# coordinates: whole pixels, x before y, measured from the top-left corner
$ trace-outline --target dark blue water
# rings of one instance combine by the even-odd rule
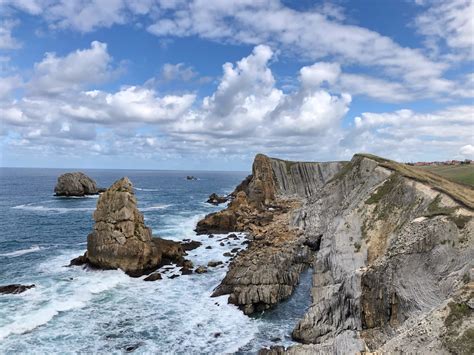
[[[270,339],[280,337],[280,344],[291,344],[289,333],[309,300],[308,294],[309,276],[303,278],[305,287],[299,289],[297,296],[274,312],[260,318],[248,318],[233,306],[227,304],[227,297],[209,298],[210,294],[224,276],[227,265],[203,275],[192,275],[150,283],[128,277],[120,271],[86,271],[79,267],[67,268],[68,260],[85,252],[87,234],[92,230],[92,214],[97,201],[97,197],[79,198],[57,198],[52,195],[57,176],[67,170],[43,169],[4,169],[0,169],[0,261],[0,284],[20,283],[25,284],[35,283],[36,287],[22,294],[0,296],[0,353],[57,353],[102,352],[122,353],[127,347],[136,348],[135,353],[163,352],[208,353],[234,352],[238,350],[255,351],[264,345],[272,345]],[[211,192],[228,193],[246,176],[247,172],[188,172],[162,171],[86,170],[85,173],[97,181],[98,185],[106,187],[123,176],[128,176],[134,184],[139,206],[145,217],[145,222],[156,235],[175,240],[191,239],[203,241],[203,246],[191,252],[189,257],[195,265],[206,264],[211,260],[227,261],[223,253],[237,246],[242,247],[242,240],[221,246],[216,238],[195,235],[193,230],[197,221],[206,214],[220,209],[204,202]],[[186,175],[198,176],[199,180],[186,180]],[[178,271],[170,270],[168,276]]]

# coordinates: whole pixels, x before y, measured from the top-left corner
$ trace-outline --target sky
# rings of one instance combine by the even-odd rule
[[[405,162],[474,158],[474,0],[338,0],[334,1],[220,0],[0,0],[0,167],[29,167],[218,170],[249,170],[255,154],[262,153],[284,159],[310,161],[349,160],[355,153],[366,152]]]

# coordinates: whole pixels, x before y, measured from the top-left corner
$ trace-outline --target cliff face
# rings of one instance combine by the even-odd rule
[[[312,296],[313,304],[293,332],[294,338],[314,345],[298,347],[299,351],[327,351],[339,353],[352,353],[370,350],[412,352],[450,352],[453,343],[463,344],[463,338],[472,330],[472,308],[465,303],[472,295],[473,284],[470,278],[474,257],[473,210],[427,184],[408,177],[402,166],[393,171],[384,163],[365,156],[355,156],[352,161],[314,196],[307,200],[296,221],[305,234],[322,235],[320,249],[315,256]],[[459,322],[459,331],[450,332],[439,316],[450,302],[462,308],[470,309],[471,316]],[[472,193],[467,187],[465,197],[469,199]]]
[[[199,222],[196,229],[198,233],[222,233],[234,231],[247,231],[252,239],[247,249],[239,254],[231,264],[227,275],[214,292],[215,296],[229,294],[229,302],[237,305],[247,314],[267,309],[274,306],[291,295],[299,280],[300,273],[312,263],[312,241],[306,238],[301,231],[294,227],[291,222],[294,218],[294,211],[298,209],[305,197],[316,191],[317,186],[321,186],[337,172],[343,164],[339,163],[294,163],[270,158],[260,154],[255,159],[252,170],[252,175],[236,188],[233,194],[235,197],[227,209],[207,216]],[[310,171],[317,171],[317,175],[311,176]]]
[[[472,353],[474,329],[473,303],[474,245],[474,190],[407,166],[373,156],[357,155],[348,163],[305,163],[287,162],[258,155],[254,163],[252,176],[238,187],[238,197],[228,209],[212,215],[200,222],[204,232],[207,221],[211,220],[214,226],[223,226],[222,219],[235,230],[247,231],[253,240],[246,251],[236,256],[226,277],[216,290],[216,294],[230,294],[229,301],[240,306],[247,314],[273,306],[290,295],[299,279],[299,273],[308,263],[313,265],[312,304],[304,317],[294,328],[293,337],[305,344],[284,350],[289,353],[352,353],[369,351],[402,352]]]

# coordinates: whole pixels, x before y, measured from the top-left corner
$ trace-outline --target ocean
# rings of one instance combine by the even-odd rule
[[[80,267],[66,267],[71,259],[84,253],[86,246],[86,239],[93,226],[92,214],[97,202],[97,196],[81,198],[62,198],[52,196],[58,175],[71,170],[46,169],[0,168],[0,285],[16,283],[37,285],[36,287],[18,295],[0,295],[0,353],[118,353],[131,352],[139,354],[154,353],[255,353],[264,346],[293,344],[290,333],[309,305],[311,276],[309,270],[303,273],[300,284],[291,298],[274,309],[252,317],[247,317],[233,305],[227,304],[227,296],[210,298],[212,291],[226,275],[227,263],[204,274],[183,275],[177,278],[168,278],[174,274],[179,274],[177,270],[169,270],[161,281],[144,282],[142,278],[131,278],[119,270],[87,270]],[[128,176],[134,185],[139,208],[145,217],[145,223],[152,228],[154,235],[178,241],[188,239],[201,241],[204,245],[187,253],[195,266],[205,265],[212,260],[228,261],[222,254],[236,247],[245,248],[241,240],[230,240],[230,244],[220,245],[221,234],[209,239],[207,235],[197,236],[193,230],[198,220],[206,214],[224,208],[205,203],[210,193],[227,194],[246,176],[246,172],[163,171],[117,170],[82,170],[102,187],[107,187],[122,176]],[[198,180],[186,180],[187,175],[197,176]]]

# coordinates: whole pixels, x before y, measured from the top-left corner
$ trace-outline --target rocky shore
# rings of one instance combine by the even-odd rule
[[[215,296],[228,294],[230,303],[236,304],[247,314],[271,308],[290,296],[298,282],[300,272],[310,264],[313,268],[312,304],[293,332],[293,338],[305,344],[285,349],[280,347],[261,351],[274,354],[288,353],[292,354],[390,352],[472,353],[474,294],[474,190],[418,169],[370,155],[356,155],[350,162],[310,163],[290,162],[256,155],[251,174],[233,193],[234,198],[226,209],[207,216],[197,224],[196,231],[202,233],[247,232],[250,240],[247,250],[236,255],[226,276],[214,291]]]

